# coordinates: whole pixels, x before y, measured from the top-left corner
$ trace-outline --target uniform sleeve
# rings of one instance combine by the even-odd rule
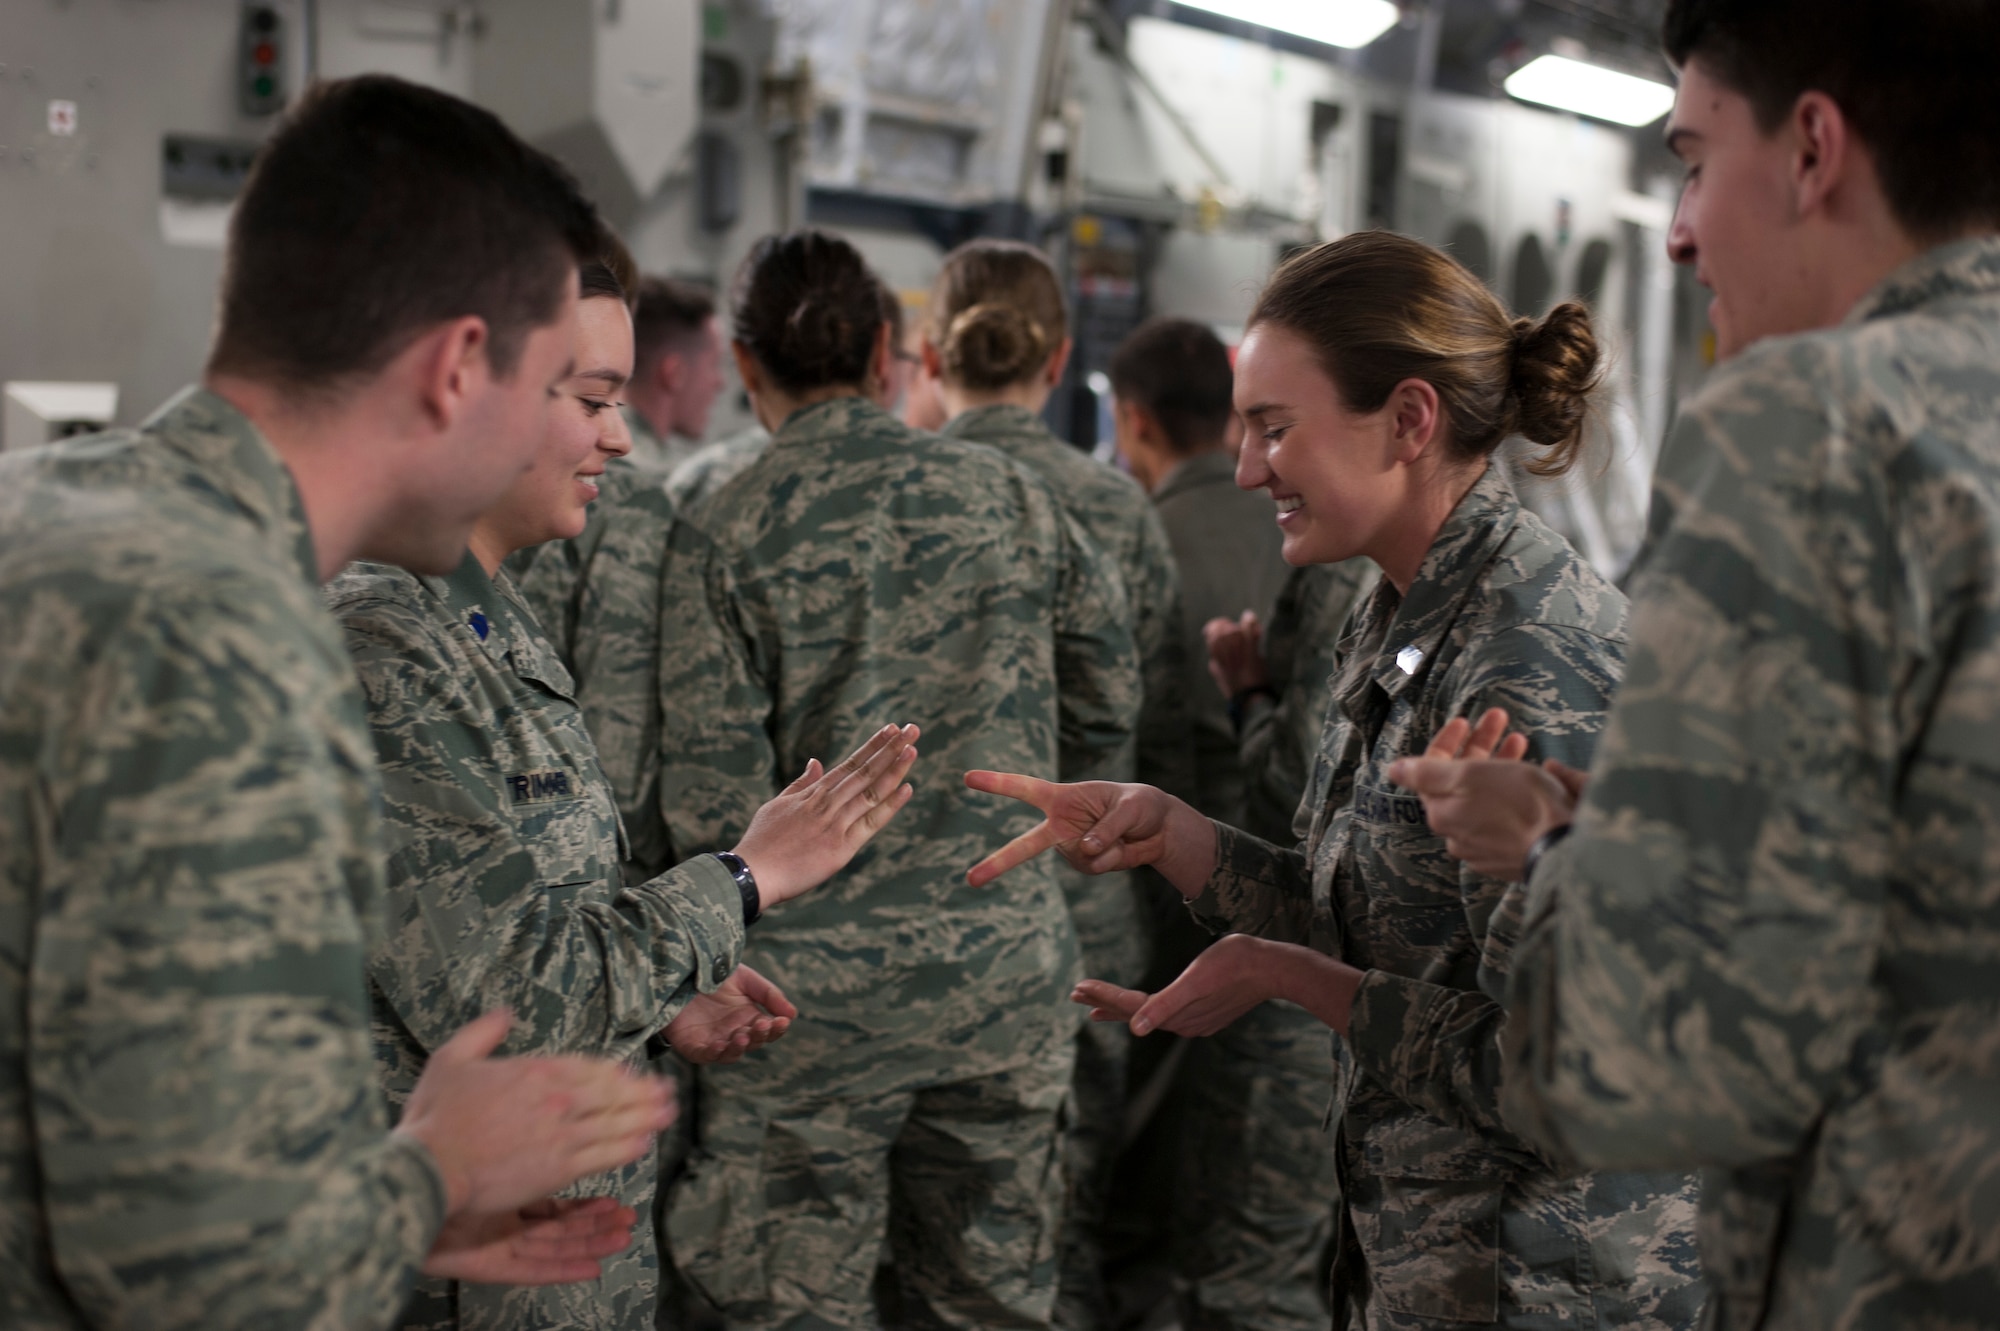
[[[1461,898],[1472,937],[1482,940],[1474,991],[1372,969],[1364,977],[1354,1001],[1347,1038],[1357,1064],[1376,1084],[1441,1120],[1461,1124],[1484,1137],[1532,1153],[1537,1147],[1508,1124],[1501,1111],[1501,1038],[1505,1022],[1501,1000],[1522,925],[1527,887],[1482,878],[1460,865]],[[1499,634],[1485,646],[1447,710],[1450,716],[1478,716],[1491,707],[1506,708],[1518,730],[1532,738],[1528,762],[1552,758],[1574,767],[1587,768],[1619,678],[1624,655],[1617,642],[1574,628],[1529,624]]]
[[[1868,450],[1840,437],[1797,386],[1820,377],[1814,366],[1777,367],[1752,352],[1683,415],[1669,443],[1654,503],[1665,518],[1640,582],[1629,671],[1573,833],[1538,869],[1509,993],[1507,1066],[1510,1113],[1585,1165],[1608,1168],[1744,1164],[1793,1154],[1841,1083],[1871,1008],[1899,780],[1896,640],[1900,581],[1923,567],[1925,553],[1900,548]],[[1990,736],[1990,692],[1965,719],[1975,737]],[[1938,525],[1944,545],[1987,527]],[[1991,783],[1991,751],[1961,775]]]
[[[661,643],[659,679],[662,715],[661,814],[676,847],[684,853],[728,849],[740,838],[759,808],[778,793],[777,754],[769,730],[775,703],[752,659],[770,635],[754,636],[747,625],[758,620],[756,607],[744,604],[736,577],[718,547],[692,523],[681,523],[673,530],[661,587],[661,622],[674,626],[671,638]]]
[[[351,686],[325,662],[302,663],[238,597],[236,605],[155,606],[52,692],[78,704],[54,709],[47,777],[29,794],[42,874],[24,1034],[48,1259],[90,1325],[192,1330],[220,1326],[392,1326],[443,1216],[444,1192],[427,1150],[389,1134],[372,1064],[363,972],[365,931],[355,906],[374,892],[368,802],[328,772],[325,717],[303,716],[297,675],[315,670],[329,679],[327,705]]]
[[[431,1050],[486,1009],[505,1004],[517,1014],[509,1048],[627,1056],[665,1026],[696,993],[709,991],[734,969],[744,940],[740,895],[723,866],[703,857],[642,884],[601,893],[604,877],[616,882],[616,865],[596,864],[589,882],[551,883],[524,838],[533,833],[499,802],[500,785],[469,756],[483,751],[482,715],[464,695],[446,651],[422,613],[378,600],[345,606],[342,615],[382,764],[390,856],[386,941],[371,963],[370,977],[417,1041]]]
[[[1135,780],[1189,800],[1197,789],[1189,714],[1183,698],[1187,668],[1179,574],[1170,540],[1156,511],[1149,502],[1143,508],[1133,576],[1128,578],[1134,643],[1140,663],[1143,701],[1138,721]]]
[[[667,623],[661,603],[661,580],[675,510],[663,491],[648,486],[602,514],[600,539],[577,594],[572,669],[578,701],[613,792],[630,847],[626,881],[642,881],[664,871],[675,860],[671,839],[660,811],[661,712],[658,677],[661,636]]]
[[[1302,850],[1277,846],[1218,822],[1217,866],[1202,895],[1188,903],[1197,920],[1216,933],[1238,932],[1308,947],[1319,943],[1328,926],[1315,909],[1308,858]]]
[[[1143,696],[1140,666],[1130,624],[1129,599],[1121,576],[1084,533],[1049,497],[1046,501],[1058,530],[1057,594],[1053,624],[1059,732],[1059,770],[1063,780],[1121,779],[1132,769],[1136,730]]]

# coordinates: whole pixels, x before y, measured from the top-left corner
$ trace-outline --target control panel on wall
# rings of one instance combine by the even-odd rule
[[[238,96],[240,110],[247,116],[267,116],[282,110],[286,100],[282,69],[283,29],[280,14],[267,4],[250,3],[244,5],[240,22]]]

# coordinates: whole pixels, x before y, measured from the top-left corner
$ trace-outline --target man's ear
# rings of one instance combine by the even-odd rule
[[[450,430],[474,397],[493,377],[489,360],[490,340],[488,325],[479,316],[465,316],[439,325],[421,336],[398,357],[414,375],[420,411],[429,426],[440,433]]]
[[[1439,397],[1433,385],[1423,379],[1411,378],[1398,383],[1392,390],[1384,409],[1391,413],[1391,420],[1395,460],[1405,465],[1413,463],[1441,439],[1442,412]]]
[[[897,345],[892,325],[885,320],[878,328],[870,355],[868,372],[870,383],[862,386],[872,392],[880,386],[892,382]]]
[[[929,379],[942,382],[943,372],[941,352],[926,335],[921,341],[920,356],[925,374]]]
[[[1851,177],[1854,167],[1854,146],[1848,120],[1835,101],[1823,92],[1809,91],[1801,95],[1793,109],[1789,125],[1794,142],[1791,168],[1795,215],[1803,216],[1826,207],[1830,198]]]
[[[685,356],[677,351],[669,351],[662,354],[656,362],[653,373],[656,384],[669,395],[677,394],[683,386],[686,376]]]

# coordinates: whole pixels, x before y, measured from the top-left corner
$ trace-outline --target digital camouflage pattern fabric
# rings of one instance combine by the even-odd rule
[[[728,872],[712,858],[697,859],[641,886],[622,886],[619,820],[566,672],[503,573],[491,581],[470,553],[450,577],[420,577],[383,565],[355,564],[328,585],[328,601],[343,627],[365,697],[385,793],[388,866],[384,940],[370,958],[377,1056],[392,1104],[405,1101],[431,1050],[479,1013],[504,1004],[517,1015],[507,1051],[585,1053],[638,1062],[647,1045],[697,992],[710,990],[733,970],[744,939],[740,893]],[[557,1326],[651,1329],[660,1274],[651,1221],[657,1161],[651,1155],[579,1186],[576,1195],[615,1195],[640,1212],[632,1244],[589,1283],[528,1289],[424,1281],[403,1323],[411,1328],[522,1328]]]
[[[217,396],[190,390],[139,427],[0,458],[0,881],[0,1270],[0,1322],[13,1331],[129,1326],[190,1330],[220,1326],[391,1327],[443,1216],[444,1187],[422,1146],[390,1135],[372,1065],[363,965],[383,892],[373,748],[338,629],[318,602],[316,558],[297,490],[279,458],[246,419]]]
[[[1123,580],[1143,685],[1136,749],[1095,770],[1062,772],[1064,780],[1137,780],[1183,792],[1195,785],[1184,690],[1186,672],[1178,572],[1165,530],[1142,489],[1134,481],[1054,436],[1036,415],[1018,406],[992,405],[965,411],[946,424],[944,435],[992,446],[1042,477]],[[1126,1068],[1130,1033],[1122,1024],[1090,1022],[1080,1007],[1068,1164],[1070,1194],[1057,1325],[1069,1331],[1094,1331],[1109,1315],[1108,1297],[1102,1286],[1101,1230],[1114,1161],[1124,1127]],[[1146,967],[1146,906],[1138,892],[1171,893],[1149,874],[1085,875],[1060,862],[1055,866],[1071,908],[1087,975],[1127,986],[1141,984]]]
[[[769,431],[754,425],[700,448],[675,467],[666,482],[667,491],[678,508],[688,509],[707,498],[746,468],[768,448],[771,438]]]
[[[1537,869],[1509,1002],[1508,1111],[1580,1161],[1611,1168],[1704,1167],[1701,1242],[1715,1325],[1733,1330],[2000,1326],[2000,1199],[1990,1179],[2000,1133],[1994,1042],[2000,1027],[2000,909],[1993,869],[2000,812],[2000,563],[2000,238],[1943,246],[1891,275],[1836,329],[1760,343],[1724,365],[1682,413],[1662,453],[1646,549],[1635,577],[1631,663],[1573,832]]]
[[[880,1241],[859,1188],[881,1165],[817,1158],[808,1177],[779,1126],[817,1103],[829,1116],[960,1085],[984,1113],[1028,1125],[1007,1149],[1025,1164],[1051,1149],[1076,1021],[1066,995],[1078,975],[1075,934],[1055,871],[1044,862],[989,889],[968,888],[963,874],[988,848],[1032,826],[1031,811],[964,791],[959,773],[979,766],[1052,775],[1129,760],[1140,686],[1122,585],[1041,481],[994,450],[912,431],[861,397],[843,397],[797,411],[755,463],[673,527],[662,605],[663,814],[681,851],[730,845],[757,807],[814,758],[843,753],[892,718],[924,725],[915,797],[844,872],[816,892],[772,910],[759,925],[745,959],[782,987],[802,1010],[781,1050],[704,1072],[704,1141],[672,1205],[674,1238],[754,1216],[771,1252],[802,1244],[813,1269],[839,1272],[839,1289],[688,1260],[687,1271],[723,1302],[735,1325],[778,1325],[825,1300],[841,1307],[865,1301]],[[867,1114],[881,1135],[856,1140],[852,1152],[898,1152],[892,1173],[910,1186],[976,1179],[977,1168],[952,1147],[949,1121]],[[1034,1243],[1009,1241],[1003,1259],[979,1258],[981,1224],[1015,1232],[971,1186],[957,1209],[923,1219],[962,1260],[974,1305],[1001,1298],[994,1269],[1023,1281],[1039,1260]],[[1053,1285],[1030,1282],[1028,1295],[1003,1300],[1045,1317]],[[930,1314],[975,1325],[981,1315],[931,1300]]]
[[[1204,1331],[1319,1331],[1328,1319],[1322,1270],[1339,1196],[1334,1139],[1325,1115],[1337,1088],[1329,1031],[1312,1015],[1288,1003],[1264,1003],[1216,1035],[1193,1042],[1176,1085],[1185,1102],[1185,1138],[1175,1212],[1176,1266],[1184,1285],[1182,1325]],[[1265,667],[1278,701],[1256,700],[1248,710],[1239,748],[1249,832],[1275,844],[1289,844],[1331,703],[1337,644],[1349,613],[1377,581],[1373,562],[1359,559],[1290,570],[1263,634]]]
[[[1626,624],[1625,599],[1519,502],[1501,470],[1489,466],[1442,527],[1406,596],[1384,579],[1357,615],[1343,644],[1332,706],[1307,793],[1312,819],[1304,844],[1291,851],[1221,827],[1217,873],[1194,908],[1216,925],[1319,948],[1364,970],[1346,1041],[1337,1041],[1343,1210],[1360,1260],[1336,1271],[1336,1291],[1356,1300],[1365,1328],[1420,1328],[1472,1323],[1680,1328],[1692,1325],[1701,1302],[1693,1239],[1695,1184],[1685,1173],[1579,1174],[1562,1168],[1498,1113],[1500,998],[1518,931],[1524,891],[1465,871],[1427,826],[1420,801],[1387,782],[1388,763],[1420,752],[1446,721],[1500,705],[1533,740],[1529,756],[1586,765],[1618,682]]]
[[[1309,565],[1291,570],[1265,628],[1262,645],[1267,678],[1278,699],[1252,697],[1244,711],[1239,757],[1245,777],[1244,831],[1278,845],[1301,840],[1309,830],[1311,810],[1300,810],[1332,701],[1339,644],[1350,615],[1373,591],[1380,573],[1371,560],[1357,558],[1330,565]]]

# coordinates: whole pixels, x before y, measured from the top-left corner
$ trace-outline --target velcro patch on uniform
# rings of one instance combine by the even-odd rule
[[[1355,815],[1359,820],[1371,823],[1408,826],[1425,826],[1426,820],[1421,798],[1412,794],[1397,794],[1364,786],[1358,786],[1355,793]]]
[[[576,798],[581,793],[570,773],[560,769],[513,774],[506,776],[506,782],[513,805],[548,803]]]

